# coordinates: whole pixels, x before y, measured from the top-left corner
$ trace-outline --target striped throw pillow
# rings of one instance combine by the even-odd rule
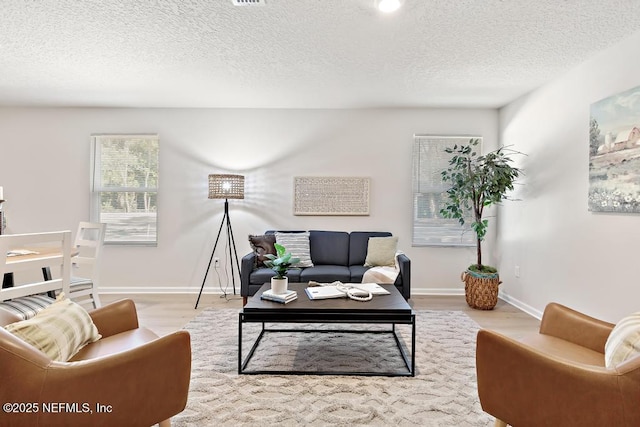
[[[287,251],[291,253],[293,257],[299,258],[300,262],[291,266],[294,267],[313,267],[314,265],[312,262],[310,253],[309,232],[289,233],[276,232],[275,234],[277,243],[285,247]]]
[[[605,345],[605,367],[612,368],[635,355],[640,353],[640,311],[624,318],[619,321],[612,330]]]
[[[101,336],[86,310],[76,303],[67,299],[63,299],[61,294],[55,302],[30,319],[6,325],[5,329],[41,351],[53,360],[60,361],[66,361],[73,356],[83,347],[87,344],[99,340]]]

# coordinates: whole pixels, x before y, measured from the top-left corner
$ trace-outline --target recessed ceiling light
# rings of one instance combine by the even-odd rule
[[[386,13],[390,13],[395,11],[400,8],[401,5],[400,0],[378,0],[377,5],[378,9],[382,12]]]
[[[265,0],[232,0],[233,5],[238,6],[262,6],[265,4]]]

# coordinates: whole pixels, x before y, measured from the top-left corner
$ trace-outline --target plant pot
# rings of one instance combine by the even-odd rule
[[[489,310],[493,309],[497,303],[498,297],[498,289],[500,282],[498,273],[480,273],[467,269],[461,276],[462,281],[465,282],[465,296],[468,305],[474,309]]]
[[[285,277],[281,279],[275,278],[277,277],[272,277],[271,280],[271,289],[274,294],[283,294],[287,292],[288,286],[288,277]]]

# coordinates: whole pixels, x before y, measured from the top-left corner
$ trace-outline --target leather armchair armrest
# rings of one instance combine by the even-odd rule
[[[517,423],[527,419],[528,426],[553,425],[578,425],[583,426],[626,425],[623,404],[624,400],[619,388],[620,377],[615,371],[602,367],[580,364],[564,359],[547,355],[531,347],[491,331],[480,330],[477,337],[476,361],[478,392],[483,410],[509,424]]]
[[[33,401],[48,402],[86,402],[91,408],[93,413],[69,414],[69,423],[61,422],[60,413],[40,414],[39,425],[102,425],[106,426],[125,425],[152,425],[166,419],[183,410],[186,405],[191,371],[191,358],[190,335],[185,331],[179,331],[141,345],[135,348],[103,357],[79,362],[53,362],[48,371],[40,396],[32,396]],[[112,411],[101,413],[96,411],[97,404],[109,405]]]
[[[410,297],[411,285],[411,261],[406,254],[399,254],[397,257],[400,273],[396,282],[396,284],[398,280],[402,280],[402,290],[403,296],[407,301]]]
[[[241,270],[240,274],[241,280],[241,286],[240,295],[244,297],[248,297],[249,293],[250,275],[254,268],[256,255],[253,251],[243,257],[241,261]]]
[[[100,334],[103,338],[117,334],[126,331],[138,328],[138,319],[135,304],[131,299],[123,299],[91,311],[89,313]]]
[[[604,354],[604,347],[614,325],[610,323],[599,320],[576,311],[557,303],[549,303],[545,309],[540,327],[540,333],[556,337],[593,350]]]

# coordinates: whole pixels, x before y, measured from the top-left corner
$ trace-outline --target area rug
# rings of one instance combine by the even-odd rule
[[[192,334],[192,376],[187,408],[172,419],[172,426],[354,426],[363,425],[386,426],[490,426],[494,420],[481,410],[477,395],[475,371],[475,341],[478,325],[462,312],[448,311],[416,311],[416,377],[285,375],[237,375],[238,311],[229,309],[207,309],[184,327]],[[331,333],[272,333],[265,336],[248,367],[252,369],[315,369],[372,369],[401,370],[404,365],[392,335],[364,334]],[[243,331],[244,355],[259,332],[259,325],[246,323]],[[410,344],[410,326],[400,325],[398,329],[405,343]],[[296,325],[296,328],[339,327],[343,325]],[[386,326],[347,325],[351,328],[382,328]],[[272,327],[291,325],[268,325]]]

